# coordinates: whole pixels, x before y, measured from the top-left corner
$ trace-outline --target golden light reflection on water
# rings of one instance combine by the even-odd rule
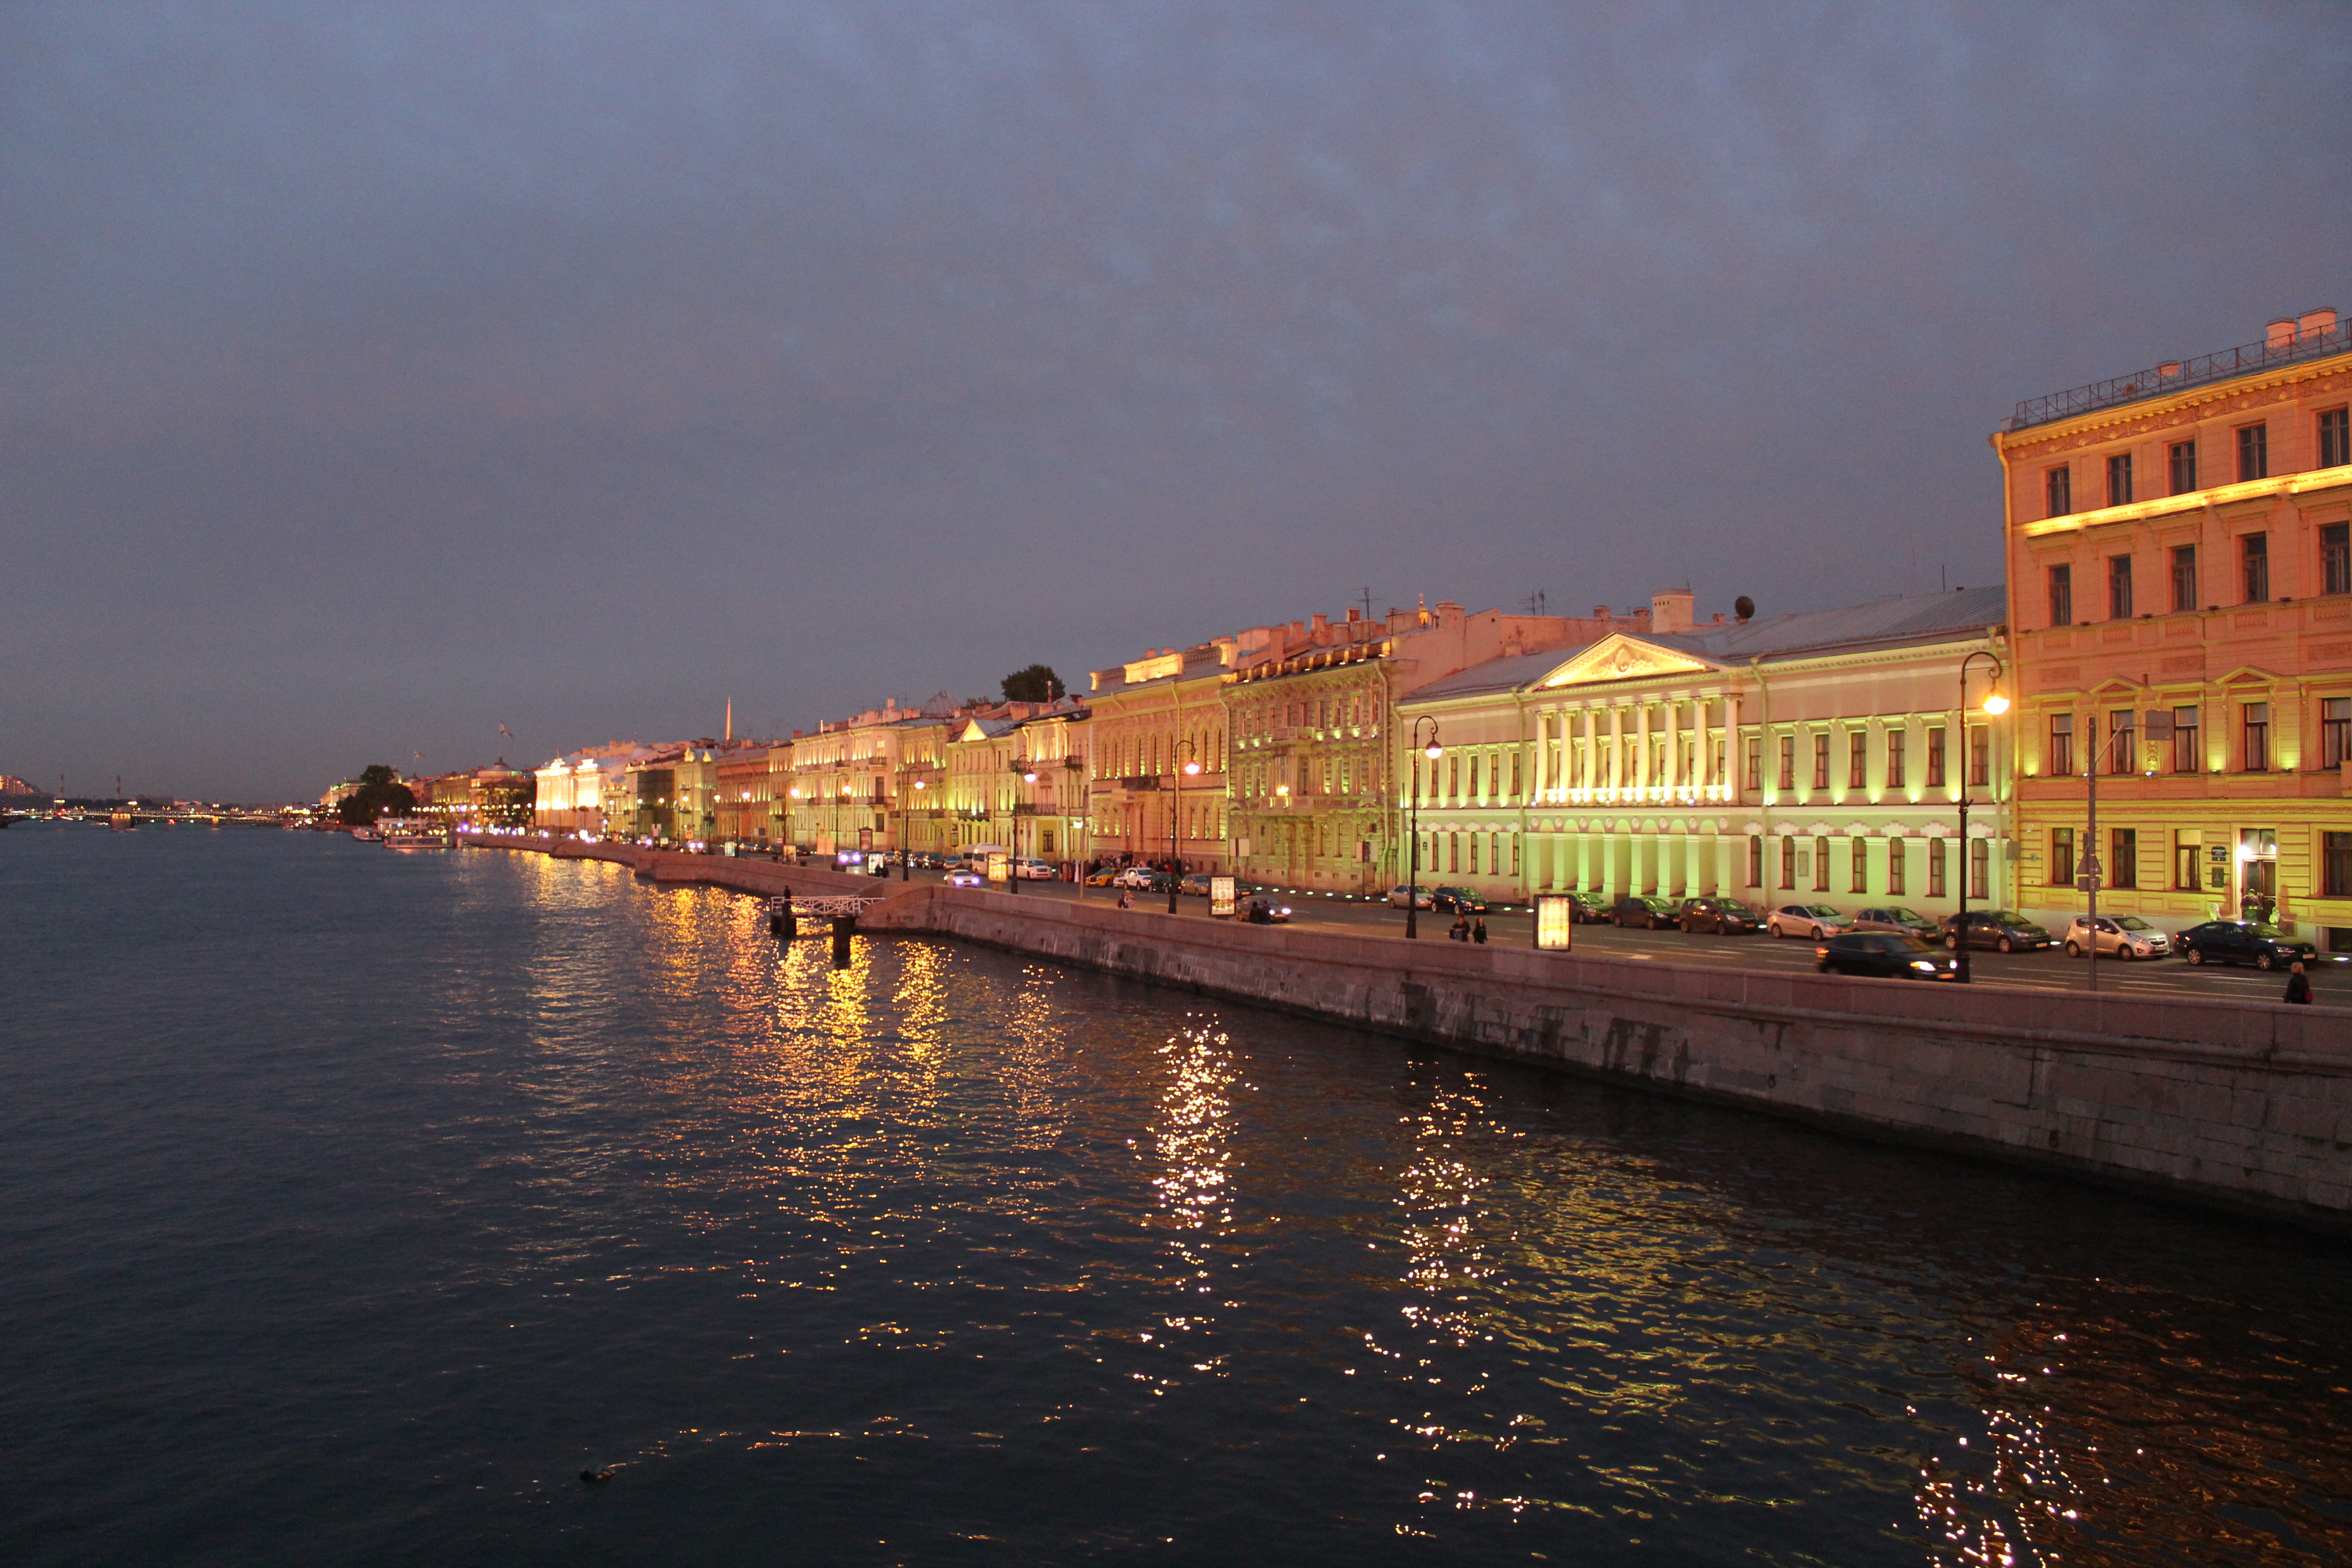
[[[1300,1375],[1303,1336],[1318,1333],[1358,1404],[1318,1439],[1376,1455],[1378,1509],[1398,1534],[1444,1534],[1447,1519],[1497,1513],[1601,1528],[1615,1541],[1711,1513],[1790,1519],[1868,1497],[1874,1528],[1939,1565],[2352,1560],[2342,1500],[2352,1493],[2342,1364],[2293,1344],[2215,1339],[2210,1310],[2083,1281],[2063,1301],[1989,1329],[1968,1314],[2010,1298],[1978,1276],[2014,1236],[1951,1237],[1948,1215],[1882,1224],[1911,1194],[1846,1194],[1837,1173],[1870,1160],[1837,1146],[1733,1158],[1748,1124],[1681,1110],[1623,1118],[1565,1094],[1581,1121],[1546,1124],[1526,1083],[1454,1061],[1341,1068],[1344,1037],[1247,1013],[1187,1012],[1171,994],[1115,992],[1095,978],[929,941],[860,938],[848,970],[833,971],[824,940],[775,942],[755,901],[711,889],[646,886],[613,867],[518,857],[541,927],[524,963],[533,1039],[544,1054],[521,1085],[551,1120],[630,1079],[658,1110],[633,1122],[658,1202],[611,1222],[631,1247],[674,1228],[727,1238],[704,1268],[742,1294],[843,1299],[839,1342],[872,1355],[991,1366],[1015,1342],[1078,1356],[1144,1410]],[[905,1406],[750,1431],[746,1444],[866,1442],[880,1430],[946,1439]],[[612,1184],[616,1150],[549,1139],[530,1152],[530,1179],[550,1194]],[[1349,1304],[1339,1323],[1264,1286],[1274,1261]],[[545,1225],[514,1246],[553,1258],[587,1250],[582,1233]],[[650,1022],[639,1036],[599,1035],[598,1013],[635,1005]],[[1000,1443],[1009,1394],[968,1424]],[[1039,1425],[1067,1420],[1094,1395],[1065,1391]],[[698,1438],[748,1430],[714,1418]]]

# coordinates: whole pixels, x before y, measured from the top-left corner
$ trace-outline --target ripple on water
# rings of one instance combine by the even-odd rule
[[[614,868],[485,852],[412,858],[314,835],[14,830],[0,844],[1,1170],[12,1330],[0,1343],[0,1413],[19,1441],[0,1539],[9,1561],[1045,1563],[1094,1561],[2104,1563],[2335,1562],[2352,1550],[2345,1316],[2352,1271],[2335,1245],[2069,1185],[1458,1058],[946,943],[866,942],[840,973],[814,942],[778,951],[750,902],[716,890],[648,887]]]

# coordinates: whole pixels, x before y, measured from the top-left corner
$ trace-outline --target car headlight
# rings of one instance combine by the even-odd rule
[[[1914,970],[1929,973],[1935,972],[1937,967],[1932,961],[1919,960],[1912,963],[1910,966]]]

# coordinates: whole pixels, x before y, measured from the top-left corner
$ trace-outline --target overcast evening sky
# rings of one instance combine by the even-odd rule
[[[310,795],[364,763],[536,763],[582,743],[715,733],[731,695],[740,731],[782,731],[897,698],[977,694],[1036,658],[1069,676],[1253,624],[1438,599],[1581,611],[1687,583],[1706,615],[1748,593],[1767,614],[1994,579],[2000,569],[1998,471],[1985,437],[2021,398],[2257,338],[2270,315],[2352,301],[2346,178],[2352,118],[2352,17],[2342,4],[2087,5],[1085,4],[109,4],[0,6],[0,768],[43,784],[252,799]]]

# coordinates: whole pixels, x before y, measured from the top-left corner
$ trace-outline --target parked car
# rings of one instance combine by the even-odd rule
[[[1179,890],[1181,895],[1205,898],[1211,895],[1211,877],[1206,873],[1188,873],[1180,880]]]
[[[2003,952],[2045,949],[2053,945],[2053,939],[2046,929],[2012,911],[1998,910],[1969,910],[1965,914],[1967,944],[1973,948],[1991,948]],[[1961,939],[1958,927],[1962,917],[1956,915],[1946,918],[1942,925],[1944,946],[1956,951]]]
[[[1157,882],[1164,874],[1145,867],[1127,867],[1116,873],[1110,885],[1124,888],[1155,890]]]
[[[1710,931],[1716,934],[1752,934],[1760,929],[1762,918],[1759,912],[1738,899],[1723,896],[1709,896],[1685,900],[1680,907],[1679,924],[1685,933]]]
[[[1853,929],[1858,931],[1887,931],[1912,935],[1929,942],[1939,940],[1943,931],[1939,921],[1901,905],[1862,909],[1853,918]]]
[[[1877,977],[1921,979],[1953,979],[1957,974],[1957,959],[1943,955],[1915,935],[1886,931],[1855,931],[1832,936],[1814,949],[1819,971]]]
[[[1433,889],[1425,885],[1411,885],[1400,884],[1391,889],[1388,900],[1393,908],[1405,908],[1408,904],[1416,909],[1430,909],[1432,905]]]
[[[1612,910],[1613,922],[1622,928],[1656,929],[1675,925],[1679,914],[1675,901],[1661,897],[1629,895],[1618,901]]]
[[[1431,893],[1430,908],[1441,913],[1482,914],[1487,911],[1488,905],[1475,889],[1461,886],[1441,885]]]
[[[2310,963],[2318,958],[2315,944],[2294,939],[2277,927],[2258,921],[2221,920],[2193,926],[2177,934],[2175,941],[2188,963],[2251,963],[2264,971],[2285,967],[2299,959]]]
[[[1023,879],[1055,879],[1058,878],[1058,869],[1053,863],[1034,858],[1021,858],[1012,862],[1013,873]]]
[[[1107,887],[1114,885],[1121,871],[1121,868],[1106,866],[1090,872],[1084,878],[1084,885],[1087,887]]]
[[[2101,956],[2112,955],[2126,961],[2165,958],[2172,952],[2171,938],[2136,915],[2099,917],[2095,934],[2096,949]],[[2088,916],[2075,916],[2070,923],[2063,941],[2063,951],[2069,958],[2082,957],[2093,943]]]
[[[959,866],[946,873],[943,879],[947,885],[961,887],[981,887],[986,885],[986,879],[983,873]]]
[[[1571,900],[1571,923],[1606,923],[1613,919],[1613,904],[1601,892],[1584,890],[1572,890],[1564,895]]]
[[[1829,937],[1850,932],[1853,922],[1833,907],[1823,904],[1787,903],[1773,909],[1766,918],[1766,931],[1776,938],[1807,938],[1818,942]]]

